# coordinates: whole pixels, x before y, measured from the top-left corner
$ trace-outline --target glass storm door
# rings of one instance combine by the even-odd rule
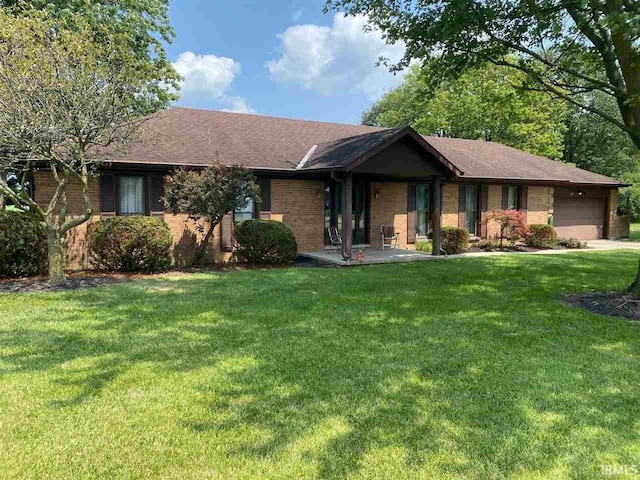
[[[368,185],[364,182],[358,182],[354,181],[353,185],[352,200],[352,245],[367,243],[369,239],[368,230],[368,210],[369,204],[368,191],[369,193]],[[343,184],[336,182],[326,182],[324,190],[324,216],[325,230],[324,235],[325,245],[330,244],[327,231],[328,227],[337,227],[340,233],[342,233],[342,220],[343,216],[342,193]]]

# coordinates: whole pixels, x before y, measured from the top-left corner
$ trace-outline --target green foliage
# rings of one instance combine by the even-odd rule
[[[168,225],[160,219],[146,216],[120,216],[102,220],[93,226],[90,233],[89,246],[93,265],[100,269],[109,271],[150,273],[164,271],[170,266],[173,241]]]
[[[23,212],[6,210],[0,212],[0,276],[24,276],[37,274],[43,272],[46,267],[47,250],[45,228],[32,216]]]
[[[446,79],[434,88],[431,81],[436,64],[430,64],[421,69],[414,65],[400,87],[387,93],[368,111],[363,114],[362,120],[364,124],[387,127],[396,127],[411,124],[420,134],[495,141],[550,158],[561,158],[563,150],[563,140],[566,129],[565,121],[568,111],[564,102],[551,98],[547,93],[526,91],[522,89],[525,81],[524,74],[506,68],[485,64],[475,67],[455,79]]]
[[[457,227],[443,227],[441,231],[441,249],[450,255],[462,253],[468,250],[469,246],[469,233],[465,229]]]
[[[285,223],[271,220],[259,220],[247,220],[238,224],[235,231],[236,252],[239,257],[250,263],[259,264],[270,264],[291,263],[295,262],[297,254],[297,246],[295,238],[291,230]]]
[[[135,88],[139,91],[127,98],[136,114],[148,114],[166,108],[178,98],[179,77],[166,55],[165,46],[171,42],[175,34],[170,22],[168,11],[168,0],[54,0],[0,0],[0,6],[6,7],[6,11],[18,16],[30,17],[37,16],[39,12],[46,12],[56,23],[70,29],[81,30],[88,26],[91,33],[93,44],[110,50],[116,40],[123,48],[121,52],[137,73],[146,80]]]
[[[417,251],[429,253],[431,253],[433,248],[432,241],[418,240],[415,245]]]
[[[239,166],[228,167],[218,163],[199,172],[182,170],[175,173],[169,178],[165,190],[165,204],[176,213],[187,213],[189,219],[195,222],[196,228],[206,235],[194,258],[194,263],[198,263],[203,257],[205,248],[214,229],[226,214],[247,206],[248,199],[252,198],[259,202],[259,189],[255,181],[254,175],[247,170]],[[208,226],[205,233],[205,227],[200,220],[205,220]]]
[[[529,235],[526,239],[526,244],[531,247],[535,248],[544,249],[553,248],[557,243],[557,234],[555,230],[552,226],[544,224],[533,224],[529,226]]]
[[[564,248],[571,249],[582,249],[587,247],[587,243],[579,240],[575,238],[557,238],[557,245]]]
[[[597,114],[630,136],[636,146],[640,148],[640,73],[639,23],[640,9],[637,1],[600,2],[583,0],[569,2],[535,1],[426,0],[418,1],[374,0],[327,0],[326,9],[342,10],[347,14],[365,16],[369,27],[379,28],[388,43],[403,42],[405,55],[392,69],[398,71],[417,61],[423,64],[432,62],[430,83],[435,84],[444,79],[456,79],[469,70],[488,61],[498,67],[505,67],[525,75],[524,89],[547,92],[572,104]],[[599,91],[615,98],[621,116],[614,117],[590,105],[587,93]]]
[[[500,242],[493,240],[480,240],[475,246],[480,249],[482,250],[491,251],[496,251],[503,247],[502,246]]]

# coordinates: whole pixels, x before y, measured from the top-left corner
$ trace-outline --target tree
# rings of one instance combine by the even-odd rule
[[[429,80],[433,75],[433,65],[428,64],[423,67],[413,66],[400,87],[387,93],[367,112],[363,113],[363,123],[376,126],[395,127],[411,124],[420,134],[495,141],[551,158],[561,158],[568,111],[565,102],[554,99],[546,93],[523,91],[524,74],[506,68],[485,64],[472,68],[456,79],[448,79],[433,87]]]
[[[146,72],[140,70],[127,42],[116,36],[106,36],[101,43],[95,43],[93,30],[79,17],[74,17],[74,29],[68,29],[42,11],[16,17],[0,9],[0,146],[0,192],[9,202],[35,216],[46,228],[47,236],[49,281],[53,284],[65,282],[63,249],[67,232],[87,221],[93,210],[88,192],[90,180],[107,149],[115,153],[134,140],[134,134],[141,121],[132,105],[144,98],[153,104],[154,92],[148,88]],[[36,170],[46,170],[52,175],[56,188],[48,204],[40,205],[30,196],[27,188],[15,188],[15,184],[26,185]],[[82,215],[70,216],[66,193],[70,184],[79,185],[84,201]]]
[[[133,98],[132,105],[140,115],[151,114],[167,107],[178,98],[179,76],[167,58],[164,45],[172,42],[174,35],[168,13],[168,0],[0,0],[0,7],[4,7],[5,12],[19,16],[30,16],[45,9],[48,16],[67,29],[81,29],[92,36],[94,42],[108,48],[115,38],[119,39],[120,49],[126,51],[131,62],[135,62],[137,70],[147,78],[146,88],[150,94]]]
[[[629,135],[636,146],[640,147],[640,2],[633,0],[426,0],[418,2],[390,0],[327,0],[326,9],[338,9],[352,15],[367,14],[370,25],[379,28],[389,42],[403,41],[407,47],[404,58],[391,68],[403,69],[414,59],[425,61],[433,59],[438,63],[438,77],[456,77],[467,68],[487,61],[519,71],[526,75],[528,89],[547,92],[583,109],[597,114]],[[581,94],[596,91],[612,97],[616,103],[621,116],[614,116],[584,99]]]
[[[249,199],[259,200],[259,190],[254,177],[250,172],[239,166],[227,167],[218,163],[199,171],[180,170],[172,175],[166,185],[165,200],[166,205],[176,213],[187,213],[189,219],[195,222],[196,227],[204,236],[203,240],[196,253],[193,263],[198,264],[202,259],[208,244],[215,228],[226,214],[246,207]],[[205,220],[206,226],[200,220]]]

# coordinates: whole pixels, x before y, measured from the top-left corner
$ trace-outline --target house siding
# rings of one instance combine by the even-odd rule
[[[375,182],[371,184],[371,199],[370,203],[371,207],[370,224],[370,244],[374,247],[381,247],[381,242],[380,229],[381,225],[394,225],[395,231],[399,234],[398,245],[401,248],[415,248],[415,245],[407,245],[407,218],[408,196],[408,182]],[[378,192],[380,198],[376,199],[376,192]]]
[[[323,250],[324,246],[324,182],[320,181],[281,179],[273,179],[271,183],[271,219],[283,222],[290,227],[295,236],[299,252]]]
[[[548,224],[549,219],[549,215],[553,213],[554,193],[554,188],[546,186],[528,186],[527,207],[527,224]]]
[[[445,184],[442,189],[443,193],[441,227],[458,227],[458,214],[459,192],[459,188],[457,184]]]

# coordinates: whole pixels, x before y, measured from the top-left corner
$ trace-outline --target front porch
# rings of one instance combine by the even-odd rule
[[[409,262],[442,259],[446,258],[441,256],[434,256],[429,253],[399,248],[384,248],[367,247],[359,248],[356,245],[353,250],[353,254],[350,259],[345,260],[340,250],[326,250],[300,253],[301,257],[309,258],[318,261],[335,265],[346,266]],[[362,263],[357,258],[357,253],[362,251]]]

